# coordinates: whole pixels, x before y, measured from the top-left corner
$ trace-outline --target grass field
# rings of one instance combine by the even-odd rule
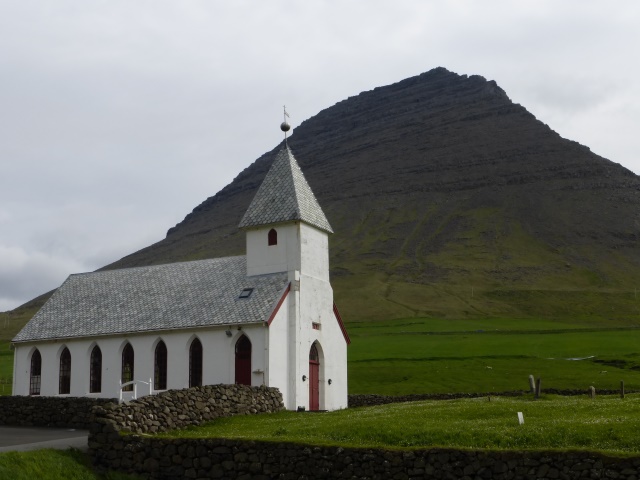
[[[474,320],[411,319],[404,321],[350,324],[348,329],[353,342],[349,348],[349,393],[374,393],[392,395],[415,393],[456,392],[494,392],[528,389],[528,376],[542,377],[542,388],[585,389],[593,385],[598,389],[618,389],[622,379],[627,389],[640,389],[640,330],[634,327],[598,328],[591,323],[496,319]]]
[[[0,480],[127,480],[136,480],[140,477],[111,472],[99,475],[93,471],[86,455],[79,451],[71,449],[63,451],[59,450],[44,449],[27,452],[8,452],[0,453]]]
[[[640,396],[634,395],[622,399],[612,396],[595,398],[543,396],[539,401],[528,398],[488,398],[403,403],[314,414],[290,412],[252,416],[241,416],[219,419],[205,426],[170,432],[160,435],[170,437],[251,439],[278,442],[296,442],[315,445],[334,445],[364,447],[418,448],[437,447],[487,449],[550,450],[549,449],[598,451],[626,455],[640,453]],[[522,426],[518,423],[517,412],[523,412],[525,421]]]

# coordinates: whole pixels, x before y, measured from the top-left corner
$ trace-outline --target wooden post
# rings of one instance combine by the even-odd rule
[[[534,393],[535,391],[535,380],[533,375],[529,375],[529,381],[530,389],[530,393]]]
[[[620,382],[620,396],[623,400],[625,397],[624,381],[622,379]]]
[[[537,399],[540,397],[541,389],[541,379],[539,376],[536,383],[535,395],[535,399]]]
[[[594,386],[590,386],[589,389],[589,395],[591,399],[595,399],[596,395],[596,390]]]

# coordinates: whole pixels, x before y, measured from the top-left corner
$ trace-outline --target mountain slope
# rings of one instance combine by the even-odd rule
[[[331,238],[332,280],[345,317],[352,320],[394,318],[428,315],[451,317],[482,316],[608,317],[631,323],[639,312],[633,288],[639,281],[640,252],[636,245],[640,231],[640,178],[623,167],[598,156],[582,145],[562,138],[519,105],[513,103],[495,83],[478,76],[466,77],[438,68],[417,76],[352,97],[324,110],[296,127],[288,142],[336,233]],[[198,206],[161,241],[105,267],[109,269],[244,253],[244,234],[236,228],[275,156],[276,148],[258,159],[230,184]]]

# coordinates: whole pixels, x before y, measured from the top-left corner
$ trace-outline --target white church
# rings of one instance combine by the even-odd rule
[[[12,341],[14,352],[13,395],[84,396],[130,399],[134,397],[206,384],[232,384],[263,385],[280,388],[287,409],[328,410],[347,408],[347,346],[350,341],[335,304],[329,278],[328,236],[333,230],[285,141],[238,227],[246,232],[246,256],[240,256],[71,275]]]

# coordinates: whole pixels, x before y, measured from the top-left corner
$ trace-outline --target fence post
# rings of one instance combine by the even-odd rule
[[[541,379],[539,376],[536,383],[535,398],[535,399],[539,399],[541,391]]]

